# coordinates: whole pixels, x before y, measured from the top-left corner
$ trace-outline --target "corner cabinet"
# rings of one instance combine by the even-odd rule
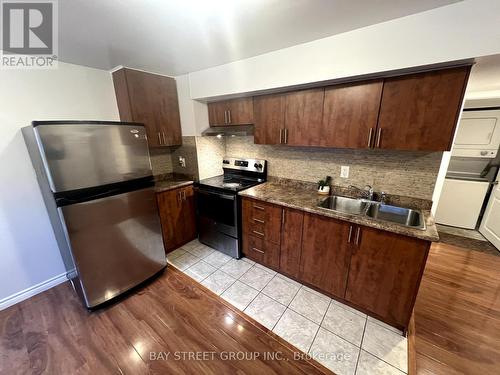
[[[144,123],[148,138],[148,144],[152,147],[162,147],[182,144],[182,137],[176,83],[174,78],[124,68],[113,72],[113,79],[120,117],[122,121]]]
[[[208,104],[209,122],[210,127],[211,126],[242,125],[253,124],[254,120],[253,111],[253,98],[241,98],[216,102],[210,103]]]
[[[243,221],[243,252],[245,256],[375,317],[400,329],[406,329],[411,315],[430,246],[430,242],[354,224],[344,221],[243,197],[242,201]]]
[[[193,186],[188,186],[157,193],[157,201],[161,223],[165,250],[168,253],[196,238],[197,234],[194,191]]]

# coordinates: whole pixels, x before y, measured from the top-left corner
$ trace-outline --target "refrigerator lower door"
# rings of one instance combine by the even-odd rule
[[[91,201],[60,207],[60,214],[65,223],[72,254],[76,267],[83,297],[87,307],[92,308],[118,295],[135,286],[161,270],[167,265],[163,244],[154,188],[146,188]]]

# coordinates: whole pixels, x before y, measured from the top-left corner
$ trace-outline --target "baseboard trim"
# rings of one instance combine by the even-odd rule
[[[65,272],[47,280],[32,286],[26,289],[7,297],[0,300],[0,311],[5,309],[15,304],[25,300],[35,295],[47,290],[68,280],[66,272]]]

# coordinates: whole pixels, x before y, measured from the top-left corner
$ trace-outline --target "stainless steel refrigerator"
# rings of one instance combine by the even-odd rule
[[[93,308],[117,296],[151,277],[167,266],[155,196],[154,185],[145,129],[142,124],[98,121],[36,121],[22,130],[67,272],[68,277],[88,308]]]

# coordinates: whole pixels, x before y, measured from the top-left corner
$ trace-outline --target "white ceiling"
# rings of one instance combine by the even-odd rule
[[[104,69],[110,69],[119,65],[170,75],[178,75],[234,61],[366,26],[454,3],[460,0],[147,0],[59,0],[59,60]]]

